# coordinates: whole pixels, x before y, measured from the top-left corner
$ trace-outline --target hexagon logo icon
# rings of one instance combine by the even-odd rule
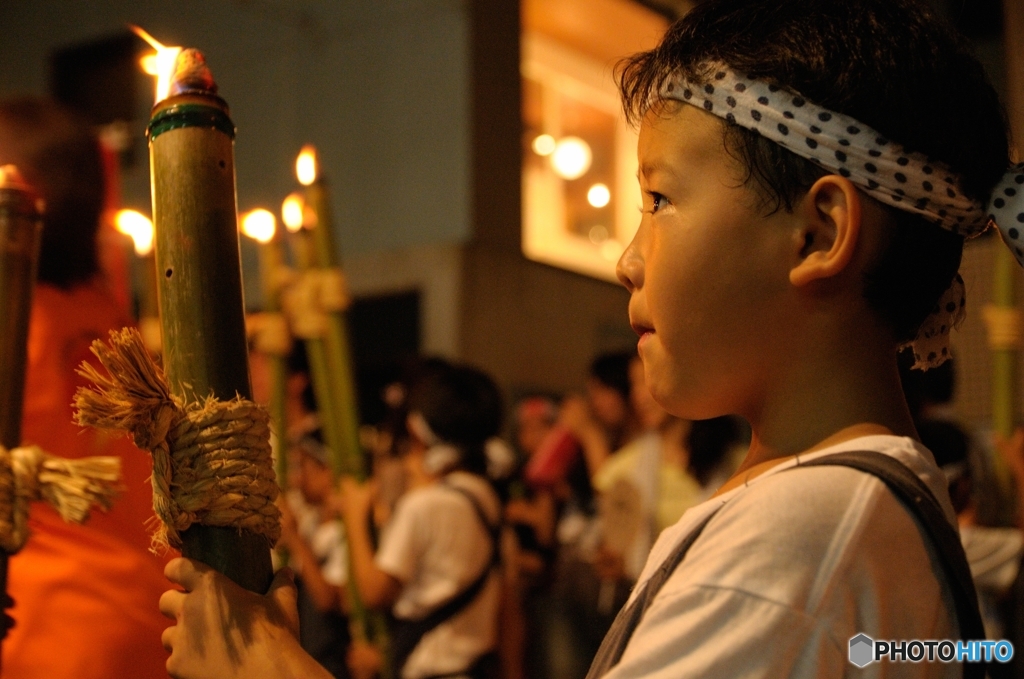
[[[861,633],[849,640],[849,661],[860,669],[873,662],[873,640],[865,634]]]

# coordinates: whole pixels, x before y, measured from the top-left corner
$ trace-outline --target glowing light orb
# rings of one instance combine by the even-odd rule
[[[174,75],[176,61],[183,48],[179,46],[165,46],[140,27],[131,25],[130,29],[155,49],[155,53],[144,55],[140,60],[140,66],[145,73],[156,78],[155,97],[155,103],[158,103],[169,96],[172,76]]]
[[[305,145],[296,160],[296,175],[301,185],[308,186],[317,180],[319,168],[318,160],[316,150],[312,145]]]
[[[282,220],[286,228],[289,232],[296,233],[302,229],[304,218],[304,201],[302,197],[299,193],[292,193],[283,201],[281,209]]]
[[[571,136],[560,139],[550,157],[552,166],[556,174],[566,180],[571,180],[579,178],[589,170],[592,160],[592,153],[590,147],[583,139]]]
[[[611,196],[609,188],[604,183],[596,183],[589,188],[587,195],[587,199],[590,205],[596,208],[603,208],[609,204]]]
[[[624,250],[624,246],[617,240],[613,238],[609,238],[600,245],[600,255],[606,260],[612,262],[617,261],[621,256]]]
[[[136,254],[141,257],[148,255],[153,250],[154,228],[151,220],[140,212],[130,209],[122,209],[117,212],[114,219],[115,228],[121,233],[131,237]]]
[[[257,208],[243,215],[241,223],[241,231],[247,236],[261,243],[268,243],[273,239],[276,229],[276,219],[273,213],[265,209]]]
[[[548,156],[554,152],[557,144],[555,139],[552,135],[546,134],[540,134],[532,141],[532,148],[535,153],[541,156]]]

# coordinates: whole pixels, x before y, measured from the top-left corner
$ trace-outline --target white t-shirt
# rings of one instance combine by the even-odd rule
[[[291,490],[285,498],[296,517],[299,534],[309,546],[319,565],[323,578],[328,584],[338,587],[344,586],[348,578],[348,551],[347,540],[342,522],[338,519],[322,520],[321,513],[316,507],[305,502],[300,492]]]
[[[421,619],[472,584],[492,560],[492,538],[466,497],[439,482],[409,492],[398,501],[392,519],[385,529],[375,560],[378,568],[399,580],[404,586],[393,608],[395,618],[414,620]],[[413,679],[462,671],[478,658],[495,648],[500,585],[498,574],[494,572],[478,597],[461,612],[425,635],[410,656],[402,673],[403,679]],[[476,497],[492,526],[498,523],[501,511],[499,499],[486,481],[474,475],[457,472],[447,475],[446,483],[465,489]]]
[[[698,523],[721,506],[652,603],[632,637],[619,664],[606,675],[606,679],[709,677],[724,679],[736,677],[930,677],[960,677],[961,665],[934,663],[872,663],[861,670],[848,662],[848,640],[861,632],[880,640],[953,639],[958,634],[952,597],[931,544],[913,518],[880,479],[852,468],[827,466],[790,471],[795,459],[777,466],[740,487],[691,508],[677,524],[663,531],[653,549],[633,595]],[[907,437],[866,436],[802,457],[803,461],[840,451],[873,450],[896,458],[919,476],[936,496],[952,525],[956,525],[944,478],[927,449]]]

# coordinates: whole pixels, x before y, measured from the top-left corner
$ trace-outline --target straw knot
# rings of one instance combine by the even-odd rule
[[[340,268],[327,268],[323,269],[307,269],[283,292],[282,302],[291,322],[294,334],[303,339],[314,339],[323,337],[326,332],[329,314],[343,312],[351,303],[351,298],[344,273]]]
[[[117,493],[120,479],[120,460],[115,457],[93,457],[71,460],[49,455],[37,446],[28,446],[9,449],[0,446],[0,545],[9,555],[18,552],[28,539],[29,502],[41,500],[52,506],[66,522],[81,523],[88,519],[92,506],[109,509]]]
[[[78,371],[95,384],[94,388],[81,388],[76,396],[77,420],[82,425],[129,432],[139,447],[150,451],[153,457],[153,506],[160,523],[153,537],[154,546],[181,549],[181,533],[194,524],[229,527],[265,535],[273,544],[280,536],[279,511],[274,502],[279,492],[271,460],[269,416],[263,407],[240,397],[224,402],[211,396],[201,402],[184,403],[170,393],[164,373],[147,352],[137,330],[112,331],[109,343],[95,342],[92,349],[107,371],[106,376],[85,362]]]

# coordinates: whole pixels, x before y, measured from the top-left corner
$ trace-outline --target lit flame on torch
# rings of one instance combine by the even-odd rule
[[[158,103],[169,96],[172,78],[174,74],[176,61],[183,48],[179,46],[169,47],[165,46],[140,27],[132,25],[131,30],[155,49],[156,53],[144,55],[140,60],[140,65],[143,71],[149,75],[156,77],[155,103]]]
[[[261,208],[257,208],[243,215],[241,222],[241,229],[243,234],[263,244],[269,243],[273,239],[276,229],[276,218],[270,211]]]
[[[296,233],[300,231],[304,224],[304,220],[305,206],[303,197],[299,193],[295,192],[286,197],[282,204],[281,211],[282,220],[289,232]]]
[[[296,174],[299,182],[304,186],[308,186],[314,183],[318,177],[319,169],[319,164],[315,147],[311,145],[305,145],[302,149],[296,160]]]
[[[131,209],[122,209],[116,213],[114,222],[116,230],[132,238],[136,253],[140,258],[149,255],[153,248],[154,229],[151,220],[139,212]]]

